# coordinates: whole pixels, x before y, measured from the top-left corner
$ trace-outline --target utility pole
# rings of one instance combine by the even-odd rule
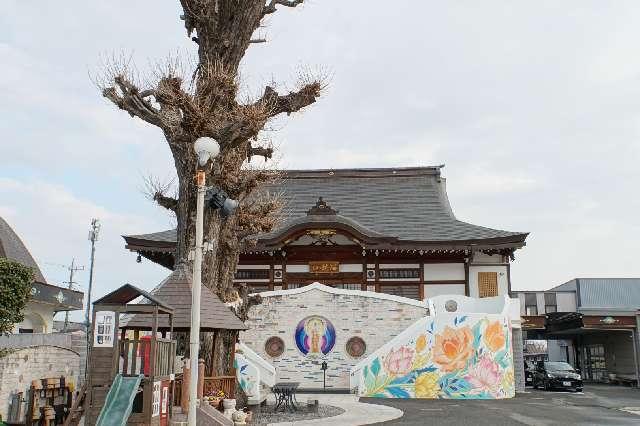
[[[73,281],[74,272],[84,270],[84,266],[76,267],[75,264],[75,259],[73,258],[70,266],[68,266],[70,273],[69,282],[65,282],[70,286],[68,287],[71,291],[73,288],[73,284],[77,284]],[[65,319],[63,331],[67,331],[69,322],[69,312],[68,309],[65,313]]]
[[[100,224],[98,219],[93,218],[91,222],[91,227],[88,238],[91,243],[90,271],[87,298],[87,304],[85,312],[85,320],[87,344],[87,352],[85,370],[85,382],[87,374],[89,353],[92,334],[90,324],[91,290],[92,292],[95,252],[95,244],[98,239],[100,230]]]

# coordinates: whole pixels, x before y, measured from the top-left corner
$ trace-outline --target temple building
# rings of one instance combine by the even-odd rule
[[[241,254],[235,280],[250,285],[255,292],[294,289],[316,282],[338,289],[370,291],[420,300],[444,294],[461,295],[483,298],[509,294],[511,288],[510,267],[515,251],[525,245],[526,232],[513,232],[488,228],[464,222],[455,217],[447,196],[445,179],[441,173],[442,166],[426,167],[286,171],[282,180],[269,190],[281,192],[285,202],[284,215],[279,226],[270,233],[258,236],[254,247]],[[174,229],[150,234],[125,236],[126,248],[172,270],[176,235]]]

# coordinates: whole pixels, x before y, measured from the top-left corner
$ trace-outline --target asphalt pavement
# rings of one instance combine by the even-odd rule
[[[640,425],[640,389],[619,386],[597,385],[585,385],[584,392],[576,393],[535,390],[528,388],[526,393],[518,394],[516,398],[501,400],[436,400],[361,398],[361,402],[391,406],[402,410],[405,414],[398,419],[376,424],[383,425],[470,425],[474,426],[519,425],[539,426],[558,425]]]

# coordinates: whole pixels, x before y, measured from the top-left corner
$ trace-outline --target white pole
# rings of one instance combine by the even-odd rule
[[[191,323],[190,330],[190,372],[189,403],[188,422],[189,426],[196,426],[197,393],[198,379],[199,344],[200,324],[200,311],[201,277],[202,251],[203,241],[204,199],[206,188],[203,182],[198,182],[197,197],[196,228],[194,260],[193,266],[192,289]]]

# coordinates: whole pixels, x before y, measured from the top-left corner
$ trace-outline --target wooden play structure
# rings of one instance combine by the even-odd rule
[[[168,425],[171,418],[176,346],[176,341],[166,338],[166,334],[173,332],[173,321],[174,309],[155,296],[131,285],[127,284],[93,303],[92,328],[87,386],[87,407],[85,424],[94,425],[103,411],[102,418],[106,417],[121,416],[123,421],[130,425]],[[123,320],[132,315],[145,320],[131,332],[125,327],[120,327]],[[160,329],[158,324],[161,320],[168,325],[162,332],[162,337],[158,337]],[[139,335],[142,330],[152,332],[144,336]]]
[[[185,355],[188,341],[180,340],[181,336],[187,338],[190,330],[191,306],[191,275],[184,263],[178,263],[172,273],[152,291],[153,298],[169,302],[174,309],[172,329],[178,343],[177,355]],[[238,332],[247,328],[241,320],[207,287],[203,286],[201,292],[200,333],[213,333],[214,337],[219,330],[231,330]],[[233,398],[236,391],[236,377],[234,373],[223,376],[216,376],[206,373],[201,380],[199,396],[206,395],[211,392],[221,390],[229,397]],[[183,389],[188,389],[188,383],[184,380],[185,374],[177,373],[175,379],[174,405],[183,407],[187,392],[182,392]],[[148,318],[136,314],[128,317],[122,321],[121,327],[130,330],[137,330],[148,326]],[[170,328],[168,323],[161,319],[158,326],[158,330],[163,333],[167,332]],[[213,366],[204,363],[204,371],[208,373],[213,371]],[[229,356],[235,356],[232,352]]]

